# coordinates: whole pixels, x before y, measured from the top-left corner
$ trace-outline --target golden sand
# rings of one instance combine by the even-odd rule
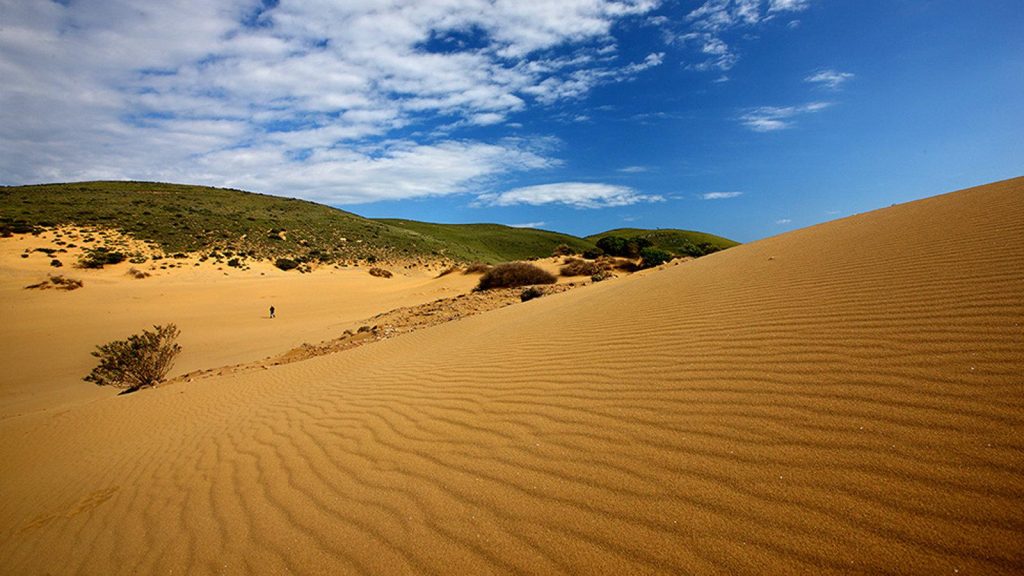
[[[279,573],[604,573],[958,573],[1014,574],[1024,567],[1024,178],[870,212],[746,245],[666,269],[534,300],[337,354],[263,370],[170,385],[119,398],[106,391],[60,410],[36,408],[0,421],[0,570],[11,574]],[[193,339],[185,347],[210,349],[234,333],[199,334],[184,302],[145,322],[176,320]],[[36,358],[42,388],[51,363],[90,363],[78,357],[97,342],[71,338]],[[58,329],[75,313],[90,323],[89,310],[67,304],[33,320]],[[26,392],[31,374],[5,389],[5,408]],[[330,332],[311,313],[294,327]],[[19,333],[5,327],[3,349],[18,345]],[[54,302],[85,290],[64,294],[33,294]],[[242,336],[258,339],[265,321]]]

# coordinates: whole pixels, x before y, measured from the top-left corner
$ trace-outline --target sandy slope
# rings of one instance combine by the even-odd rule
[[[111,391],[84,384],[81,379],[96,362],[89,354],[97,345],[136,333],[153,325],[174,322],[181,328],[183,352],[171,375],[265,358],[302,344],[337,337],[345,330],[357,328],[362,320],[393,308],[418,304],[469,291],[479,277],[453,274],[435,280],[436,271],[398,269],[391,279],[372,278],[365,268],[327,269],[304,275],[278,270],[265,262],[246,272],[205,263],[195,268],[193,260],[174,260],[185,268],[161,270],[149,264],[137,266],[154,276],[140,280],[127,277],[128,263],[99,270],[84,270],[70,266],[76,257],[59,255],[68,265],[58,269],[49,267],[50,256],[35,252],[27,259],[19,258],[24,249],[51,246],[46,238],[24,237],[0,240],[0,367],[0,417],[109,397]],[[23,287],[44,280],[51,273],[84,280],[84,288],[72,292],[27,290]],[[273,303],[279,316],[271,322],[268,310]]]
[[[768,239],[658,272],[548,297],[349,351],[258,372],[180,384],[83,405],[61,413],[36,413],[0,421],[0,567],[7,573],[609,573],[1021,573],[1024,561],[1024,178],[869,213]]]

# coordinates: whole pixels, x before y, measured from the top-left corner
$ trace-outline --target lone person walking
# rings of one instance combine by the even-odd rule
[[[272,304],[269,309],[270,317],[272,319],[276,317],[275,314],[275,308]]]

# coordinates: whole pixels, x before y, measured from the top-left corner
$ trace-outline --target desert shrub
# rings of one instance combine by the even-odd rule
[[[437,278],[440,278],[458,271],[460,270],[459,266],[453,265],[443,270],[438,274]]]
[[[641,268],[645,269],[654,267],[670,261],[673,259],[673,255],[667,251],[652,247],[647,247],[640,251],[641,260]]]
[[[50,262],[50,266],[53,267],[58,268],[63,266],[63,264],[61,260],[57,259],[52,259]]]
[[[555,247],[551,255],[555,257],[573,255],[577,252],[566,244],[560,244]]]
[[[603,270],[601,266],[595,262],[578,259],[572,259],[559,269],[562,276],[591,276]]]
[[[605,280],[610,279],[615,277],[615,275],[607,271],[603,270],[591,276],[591,280],[594,282],[600,282]]]
[[[47,280],[34,284],[26,286],[25,289],[56,289],[68,291],[75,290],[83,286],[83,281],[64,277],[59,275],[57,276],[50,276]]]
[[[128,270],[127,275],[133,278],[138,279],[143,279],[150,276],[149,272],[142,271],[133,267]]]
[[[286,258],[278,258],[275,262],[275,266],[281,270],[286,271],[294,269],[298,267],[299,263],[293,260]]]
[[[545,291],[541,288],[536,286],[532,286],[523,290],[520,294],[521,302],[525,302],[545,295]]]
[[[493,288],[514,287],[538,284],[551,284],[556,282],[556,277],[534,265],[523,262],[515,262],[497,265],[482,276],[476,290],[485,290]]]
[[[488,272],[493,268],[489,265],[481,262],[470,263],[463,272],[463,274],[477,274],[475,273],[484,274]]]
[[[392,273],[388,270],[377,267],[374,267],[369,270],[369,274],[372,276],[384,278],[392,278]]]
[[[181,349],[175,341],[180,332],[174,324],[168,324],[164,326],[154,326],[154,332],[145,330],[140,334],[132,335],[126,340],[120,340],[101,345],[91,354],[99,359],[99,363],[84,380],[102,386],[110,386],[133,391],[143,387],[152,386],[163,380]]]
[[[606,254],[613,256],[632,258],[638,257],[643,249],[652,246],[652,242],[646,238],[638,237],[625,238],[616,236],[608,236],[598,240],[596,246]]]
[[[237,268],[241,267],[241,263],[239,259],[240,258],[232,258],[227,261],[227,265],[230,267],[234,267]]]
[[[102,268],[108,264],[117,264],[125,260],[125,255],[119,252],[111,251],[105,247],[98,247],[96,248],[87,250],[79,260],[79,266],[83,268],[91,268],[95,269]]]
[[[581,254],[584,259],[594,260],[604,255],[604,251],[601,249],[596,247],[594,248],[588,248]]]
[[[133,264],[144,264],[147,260],[147,256],[140,254],[135,254],[128,259],[129,262]]]

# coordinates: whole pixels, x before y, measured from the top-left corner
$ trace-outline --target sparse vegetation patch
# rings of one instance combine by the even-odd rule
[[[495,288],[513,287],[543,284],[554,284],[557,280],[555,276],[534,265],[523,262],[515,262],[497,265],[482,276],[476,290],[483,290]]]

